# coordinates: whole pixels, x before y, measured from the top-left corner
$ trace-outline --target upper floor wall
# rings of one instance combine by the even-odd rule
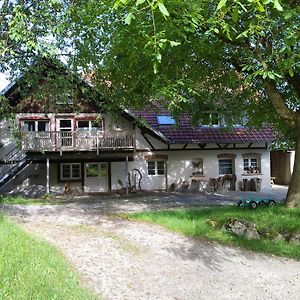
[[[42,113],[19,113],[16,119],[20,134],[21,147],[25,151],[39,152],[40,151],[95,151],[115,149],[135,149],[135,135],[134,128],[126,119],[122,118],[114,119],[106,113],[57,113],[59,114],[50,113],[46,114]]]

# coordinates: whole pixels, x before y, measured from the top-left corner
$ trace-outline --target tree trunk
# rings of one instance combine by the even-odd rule
[[[285,201],[285,205],[290,208],[293,207],[300,207],[300,115],[298,114],[296,122],[296,141],[295,156],[294,167],[291,179],[289,186],[287,197]]]

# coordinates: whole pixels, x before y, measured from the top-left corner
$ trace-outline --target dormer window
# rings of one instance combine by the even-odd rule
[[[176,123],[175,119],[171,116],[165,115],[160,115],[158,116],[157,117],[157,121],[159,125],[175,125]]]
[[[214,112],[208,112],[203,114],[199,123],[199,126],[207,127],[208,126],[217,127],[221,125],[221,121],[220,118],[218,114]]]

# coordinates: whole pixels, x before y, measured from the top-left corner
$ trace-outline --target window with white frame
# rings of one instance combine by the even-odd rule
[[[148,175],[164,175],[165,173],[165,161],[163,160],[150,160],[146,163],[148,163]]]
[[[77,120],[77,130],[80,131],[91,131],[96,130],[103,131],[103,122],[102,118],[101,120],[95,119],[97,120]]]
[[[60,164],[60,179],[63,180],[74,180],[81,179],[81,164],[79,163],[64,163]]]
[[[45,131],[49,131],[50,129],[50,124],[49,120],[23,120],[21,123],[22,131],[27,132]]]
[[[243,154],[243,165],[244,173],[247,174],[256,173],[260,173],[261,171],[261,155],[258,153],[246,153],[248,154]]]

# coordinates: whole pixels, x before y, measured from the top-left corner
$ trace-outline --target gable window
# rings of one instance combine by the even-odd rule
[[[60,164],[60,179],[63,180],[74,180],[81,179],[81,164],[79,163],[64,163]]]
[[[165,161],[163,160],[150,160],[146,163],[148,163],[148,175],[164,175],[165,173]]]
[[[44,131],[49,131],[50,129],[50,124],[49,120],[25,120],[21,122],[22,131],[27,132]]]
[[[245,174],[254,173],[260,173],[261,171],[261,155],[258,153],[245,153],[247,154],[243,154],[243,169]]]

